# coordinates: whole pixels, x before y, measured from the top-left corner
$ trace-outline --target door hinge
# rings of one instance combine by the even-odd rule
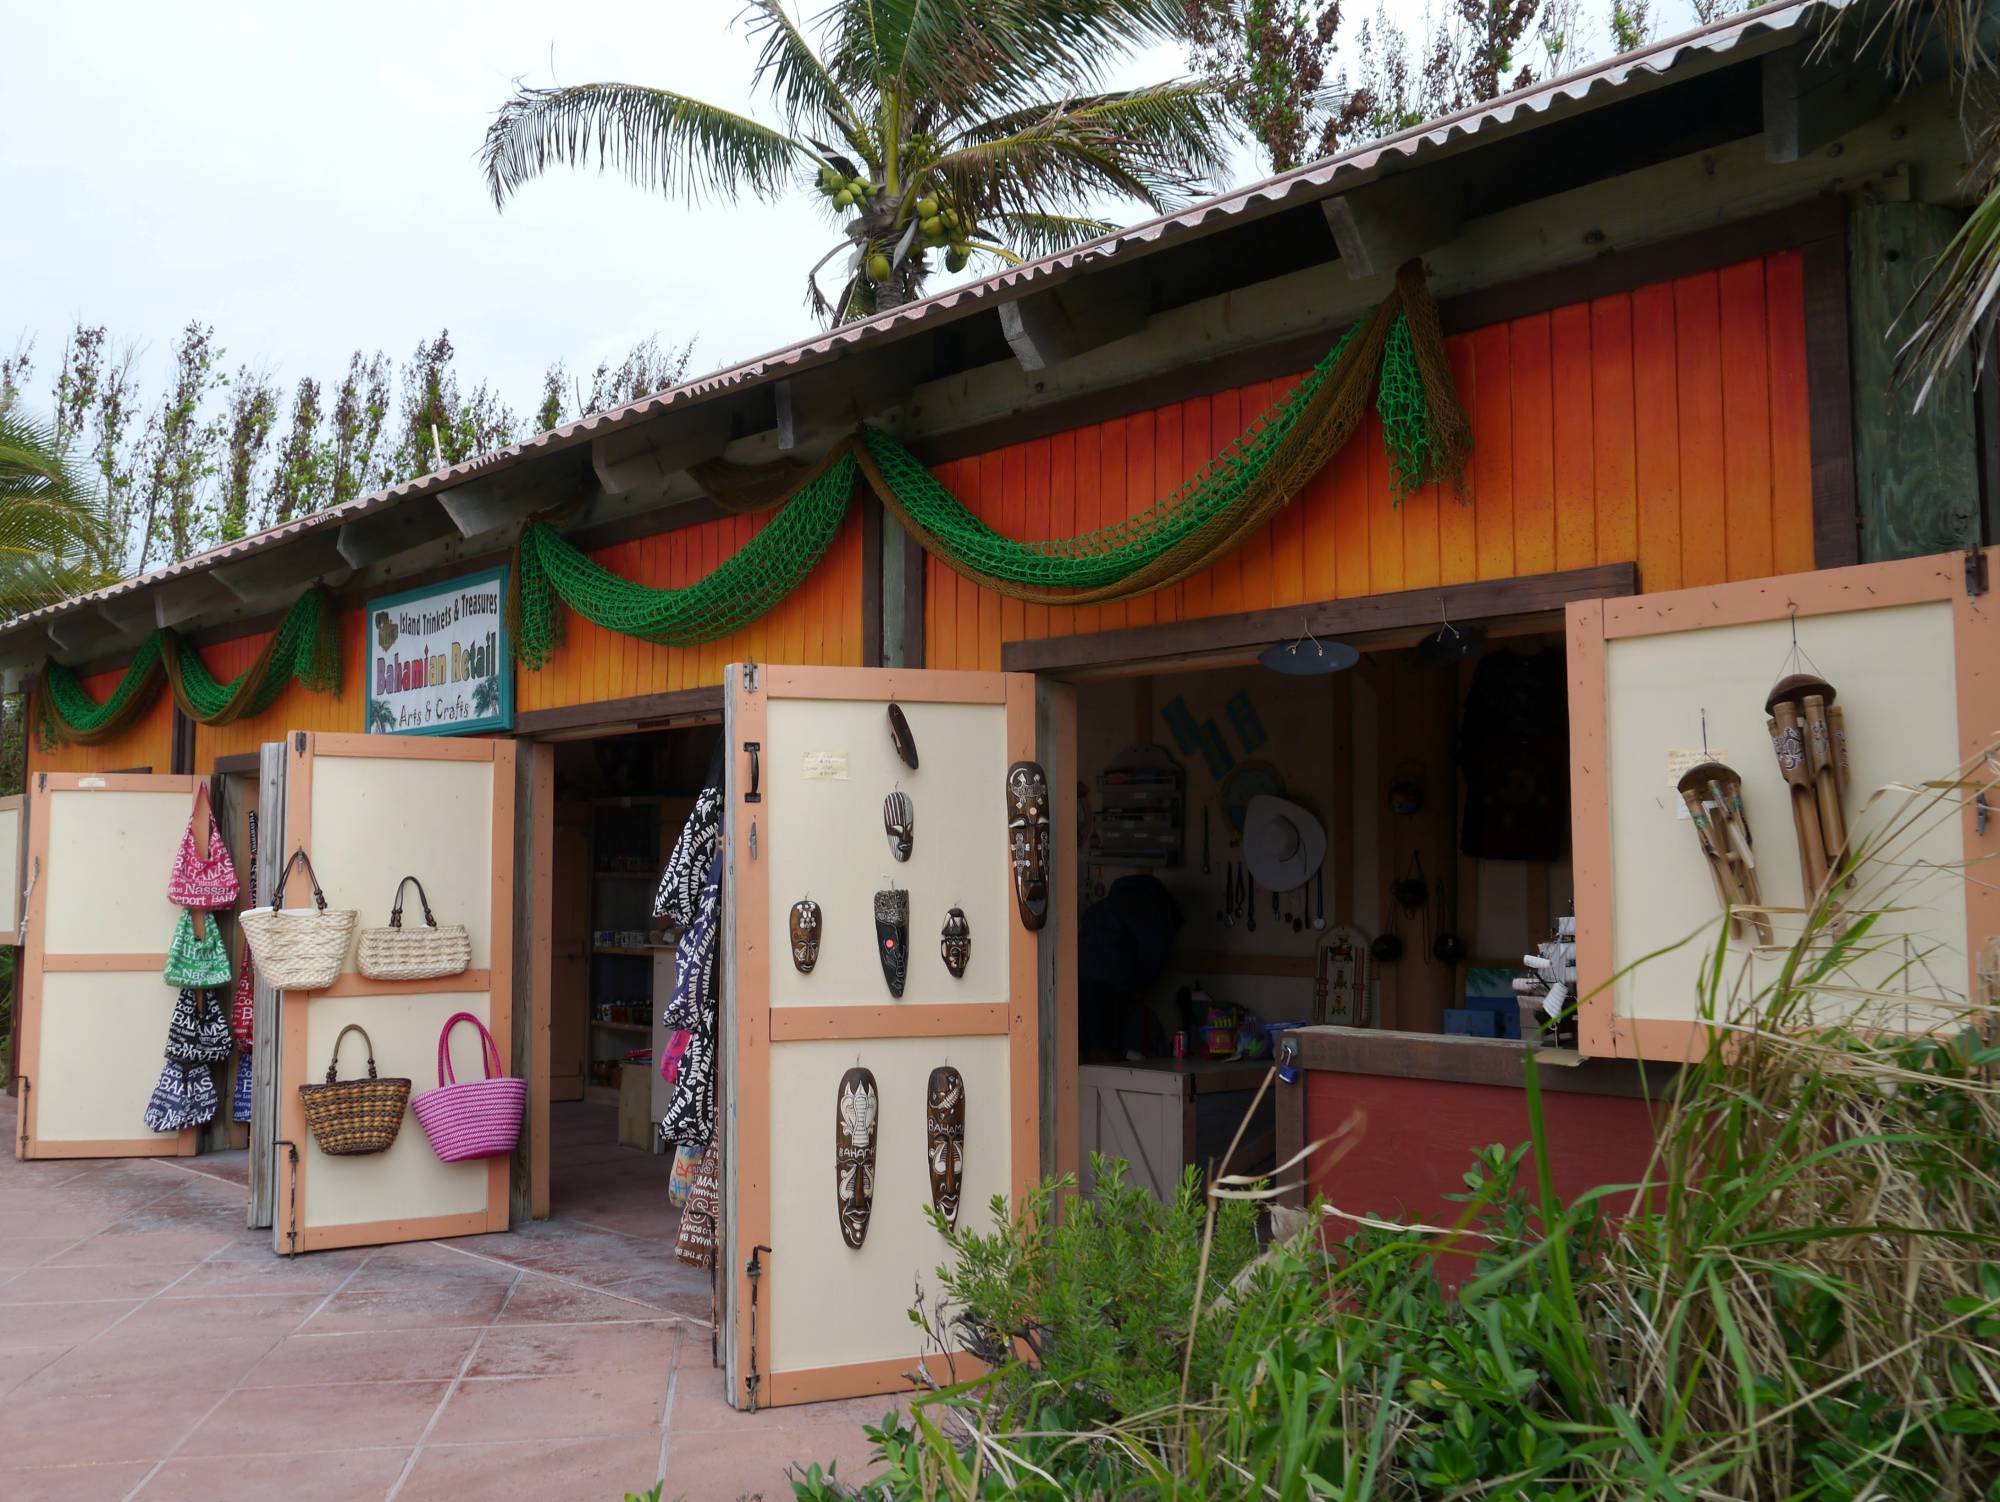
[[[291,1171],[288,1175],[289,1185],[286,1240],[288,1245],[284,1255],[288,1257],[295,1256],[298,1250],[297,1186],[299,1155],[297,1145],[285,1139],[278,1139],[273,1146],[287,1149]]]
[[[294,743],[296,754],[302,757],[307,753],[307,733],[302,731],[294,732]]]
[[[744,667],[744,688],[747,693],[754,693],[758,692],[759,666],[753,661],[747,661]]]
[[[46,792],[47,788],[47,772],[44,771],[37,774],[37,791],[42,792]]]
[[[1964,560],[1966,593],[1969,598],[1976,598],[1987,592],[1989,585],[1987,558],[1983,549],[1976,545],[1967,549]]]
[[[763,1270],[762,1254],[771,1253],[773,1249],[766,1245],[756,1245],[745,1268],[745,1273],[750,1283],[750,1302],[748,1372],[745,1379],[748,1396],[748,1411],[754,1414],[757,1410],[761,1380],[757,1360],[759,1293],[759,1285]]]

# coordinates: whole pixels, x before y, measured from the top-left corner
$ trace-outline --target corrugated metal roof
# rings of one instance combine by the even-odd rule
[[[850,349],[901,338],[925,322],[949,321],[1066,279],[1122,254],[1138,253],[1355,186],[1393,167],[1578,106],[1606,103],[1612,96],[1681,69],[1715,62],[1755,39],[1796,31],[1845,9],[1853,0],[1784,0],[1667,39],[1308,165],[867,319],[859,320],[605,412],[601,412],[305,517],[17,618],[0,627],[0,637],[266,549],[425,494],[436,493],[540,453],[553,452],[703,401],[836,359]]]

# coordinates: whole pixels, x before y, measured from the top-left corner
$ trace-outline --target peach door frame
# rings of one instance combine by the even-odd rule
[[[281,1155],[272,1227],[274,1250],[285,1253],[452,1237],[507,1230],[510,1222],[510,1156],[487,1159],[487,1206],[480,1212],[310,1227],[303,1224],[307,1187],[306,1160],[302,1148],[308,1131],[296,1086],[317,1079],[307,1058],[307,1009],[313,997],[332,996],[487,993],[490,1027],[504,1074],[513,1072],[513,918],[515,869],[516,743],[500,736],[458,738],[294,731],[286,739],[286,829],[280,860],[302,847],[311,856],[313,768],[317,757],[492,762],[490,967],[432,981],[382,982],[343,972],[330,987],[319,991],[282,990],[281,1064],[278,1083],[280,1148],[292,1144],[292,1152]]]
[[[768,748],[767,705],[772,698],[828,699],[1005,705],[1008,762],[1037,759],[1035,680],[1032,675],[940,670],[758,666],[756,688],[746,687],[744,667],[732,664],[726,676],[731,781],[725,833],[730,843],[732,949],[728,984],[734,1013],[734,1068],[728,1085],[735,1122],[731,1225],[718,1257],[739,1249],[725,1275],[732,1280],[733,1408],[751,1406],[750,1370],[759,1373],[754,1403],[760,1408],[905,1390],[914,1357],[774,1372],[760,1354],[770,1349],[768,1280],[778,1275],[774,1259],[763,1262],[756,1350],[751,1343],[751,1281],[745,1269],[752,1249],[766,1248],[770,1235],[770,1044],[790,1040],[974,1035],[1007,1036],[1009,1043],[1010,1188],[1018,1199],[1040,1176],[1040,1013],[1039,936],[1010,921],[1008,1003],[885,1007],[772,1008],[767,944],[770,904],[766,864],[752,857],[753,830],[772,816],[772,779],[762,776],[760,804],[742,802],[752,776],[746,741]],[[954,1357],[962,1379],[967,1358]]]
[[[35,1131],[40,1094],[48,1084],[38,1076],[43,980],[48,973],[165,970],[166,952],[139,954],[45,953],[47,883],[43,878],[52,865],[46,802],[37,817],[28,817],[27,865],[30,888],[22,915],[27,934],[19,956],[22,973],[19,1014],[12,1071],[28,1083],[18,1102],[18,1123],[14,1151],[17,1158],[42,1159],[193,1156],[197,1150],[198,1130],[189,1127],[171,1136],[150,1134],[142,1138],[42,1142]],[[59,792],[116,793],[127,792],[179,792],[191,798],[199,779],[193,775],[55,772],[37,772],[32,780],[35,799]],[[102,859],[104,852],[89,852],[89,858]]]
[[[1580,1051],[1587,1056],[1680,1060],[1699,1047],[1706,1028],[1694,1021],[1619,1017],[1611,984],[1616,969],[1610,949],[1615,875],[1610,840],[1608,756],[1607,645],[1614,640],[1844,613],[1942,601],[1951,604],[1961,764],[1993,749],[2000,728],[2000,604],[1991,593],[1968,593],[1968,554],[1950,553],[1645,595],[1570,603],[1566,608],[1578,965]],[[2000,932],[2000,887],[1990,882],[1966,883],[1968,995],[1978,995],[1980,952],[1987,937]],[[1967,860],[1982,848],[1973,799],[1967,798],[1961,822]],[[2000,585],[2000,548],[1982,549],[1985,577]]]

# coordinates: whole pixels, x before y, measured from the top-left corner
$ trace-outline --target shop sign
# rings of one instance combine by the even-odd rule
[[[508,570],[504,566],[368,602],[365,728],[369,733],[457,734],[510,729],[514,719],[513,657],[505,628],[505,596]]]

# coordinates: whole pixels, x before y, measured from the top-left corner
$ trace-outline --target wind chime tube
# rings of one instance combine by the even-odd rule
[[[1683,786],[1679,792],[1693,822],[1718,899],[1729,915],[1732,937],[1743,938],[1743,919],[1739,911],[1744,901],[1742,895],[1735,891],[1732,878],[1727,873],[1727,866],[1718,848],[1700,797],[1693,789]]]
[[[1827,862],[1821,834],[1817,796],[1811,781],[1797,706],[1782,701],[1772,706],[1771,719],[1767,722],[1777,760],[1789,791],[1800,853],[1801,870],[1808,906],[1816,901],[1826,882]]]
[[[1812,772],[1823,841],[1830,871],[1837,871],[1846,853],[1847,836],[1840,796],[1835,748],[1826,700],[1823,696],[1809,695],[1803,700],[1806,723],[1808,756]]]

